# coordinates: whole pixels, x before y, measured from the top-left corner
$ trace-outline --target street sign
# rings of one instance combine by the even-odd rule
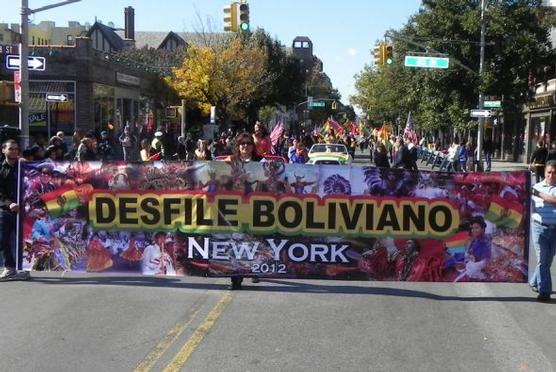
[[[45,57],[29,56],[28,59],[28,69],[38,71],[45,71],[46,61]],[[20,68],[20,55],[6,55],[6,68],[9,69],[16,70]]]
[[[501,102],[500,100],[497,100],[493,101],[484,101],[484,107],[487,108],[500,108],[502,107]]]
[[[490,117],[492,116],[492,112],[489,110],[485,110],[473,109],[472,111],[471,109],[470,116],[472,117],[479,118],[484,117],[482,118]]]
[[[46,97],[46,101],[49,102],[65,102],[68,100],[68,96],[64,94],[47,94]]]
[[[413,56],[409,55],[405,57],[405,61],[404,65],[407,67],[424,68],[430,68],[445,69],[449,68],[449,57],[439,57],[417,56]]]
[[[17,45],[0,45],[0,53],[3,54],[15,54],[19,53]]]
[[[20,71],[14,71],[14,101],[17,102],[21,103],[21,80]]]
[[[326,105],[324,101],[314,101],[309,104],[309,107],[325,107]]]

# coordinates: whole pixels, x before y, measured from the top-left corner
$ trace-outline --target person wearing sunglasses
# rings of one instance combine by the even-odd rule
[[[255,144],[252,137],[249,133],[240,133],[235,139],[235,143],[234,150],[233,154],[228,157],[227,162],[239,162],[243,163],[252,162],[257,162],[263,160],[263,157],[258,155],[255,151]],[[240,290],[242,286],[243,278],[242,276],[234,276],[230,278],[231,282],[229,289],[231,290]],[[258,283],[259,279],[253,276],[252,281],[254,283]]]

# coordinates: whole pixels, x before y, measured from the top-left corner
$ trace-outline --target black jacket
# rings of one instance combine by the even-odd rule
[[[17,173],[16,169],[17,165],[13,167],[9,165],[5,160],[0,167],[0,208],[2,209],[9,210],[9,205],[13,203],[17,203]]]

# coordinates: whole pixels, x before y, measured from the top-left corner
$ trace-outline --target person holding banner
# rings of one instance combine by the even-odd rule
[[[233,163],[238,162],[242,163],[251,162],[257,162],[264,159],[255,152],[255,143],[252,136],[248,133],[240,133],[235,139],[235,146],[233,155],[230,156],[225,160]],[[242,276],[234,276],[229,279],[231,279],[231,283],[229,287],[230,290],[237,290],[241,289],[243,278]],[[253,277],[251,282],[255,283],[259,282],[259,278]]]
[[[16,217],[19,210],[19,206],[17,202],[17,164],[19,156],[19,145],[13,140],[8,140],[2,144],[2,153],[5,158],[0,167],[0,249],[2,252],[4,263],[4,269],[0,276],[0,280],[8,280],[17,276],[16,262],[12,252],[13,248],[13,237],[16,227]]]
[[[551,160],[546,163],[544,173],[545,179],[535,184],[532,188],[532,199],[534,207],[532,218],[532,227],[531,231],[537,262],[533,275],[530,279],[529,284],[534,292],[538,292],[537,300],[541,302],[549,302],[552,290],[551,267],[556,251],[556,160]]]

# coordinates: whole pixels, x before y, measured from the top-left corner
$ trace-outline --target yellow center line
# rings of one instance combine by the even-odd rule
[[[136,368],[134,372],[149,372],[175,340],[179,337],[192,321],[194,317],[201,307],[201,302],[197,302],[192,308],[187,318],[177,323],[158,344],[145,358]]]
[[[206,335],[214,325],[218,319],[222,314],[226,307],[233,298],[232,293],[227,292],[213,308],[207,316],[180,350],[166,367],[163,372],[169,372],[180,371],[187,361],[188,359],[200,344]]]

